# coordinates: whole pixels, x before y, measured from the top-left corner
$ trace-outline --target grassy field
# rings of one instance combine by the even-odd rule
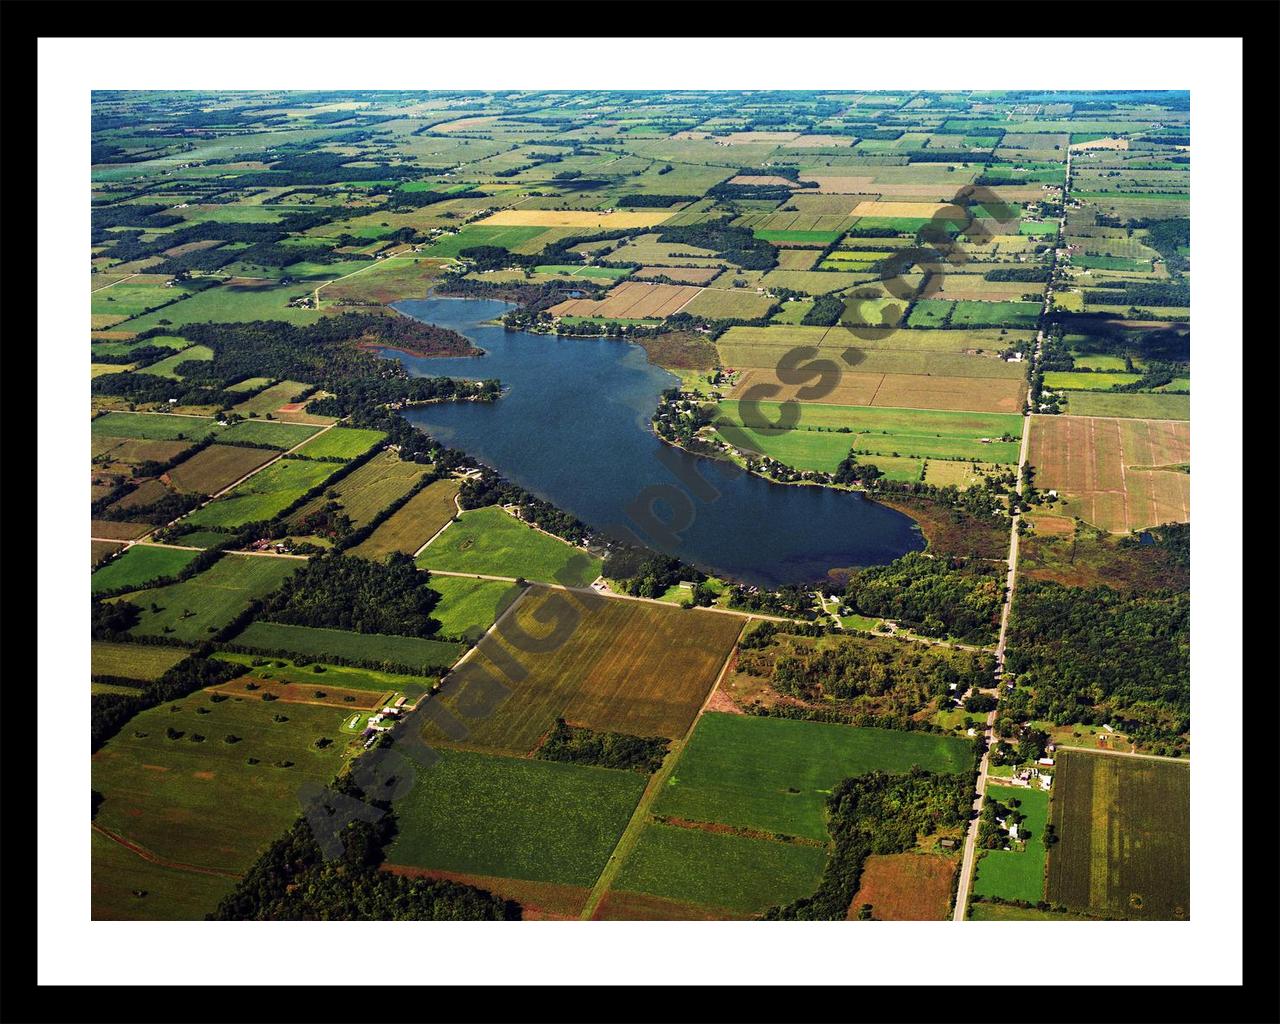
[[[298,449],[297,454],[316,459],[332,459],[349,460],[363,454],[386,437],[385,433],[377,430],[340,427],[334,427],[323,433]]]
[[[497,757],[455,750],[438,750],[439,759],[429,767],[418,766],[415,786],[394,805],[401,831],[386,853],[389,863],[585,886],[590,886],[598,876],[632,814],[646,783],[643,776],[635,772],[594,768],[565,763]]]
[[[855,918],[861,905],[871,905],[873,919],[891,921],[924,920],[946,920],[951,908],[952,881],[959,862],[958,858],[913,852],[887,855],[872,854],[865,862],[859,887],[850,904],[850,917]]]
[[[1048,819],[1049,793],[1037,788],[1000,786],[988,784],[987,796],[1008,805],[1011,800],[1021,800],[1018,809],[1027,817],[1019,831],[1030,830],[1025,850],[991,850],[983,852],[977,862],[973,890],[974,896],[991,896],[1034,903],[1044,900],[1046,848],[1044,842],[1045,825]]]
[[[1121,385],[1129,384],[1141,379],[1141,375],[1134,373],[1098,373],[1063,371],[1049,371],[1044,374],[1044,385],[1050,389],[1071,390],[1109,390]]]
[[[282,834],[299,814],[298,788],[305,780],[327,784],[343,761],[345,745],[339,740],[344,711],[292,704],[282,713],[278,704],[232,699],[214,702],[207,693],[201,692],[142,712],[92,758],[92,785],[104,798],[93,823],[141,846],[156,856],[179,864],[234,873],[246,871],[266,845]],[[101,916],[120,915],[122,906],[148,917],[178,916],[193,909],[193,901],[180,883],[147,890],[155,869],[132,853],[133,860],[108,856],[94,864],[94,884],[103,886]],[[136,888],[146,890],[145,911],[122,895]],[[315,744],[321,737],[336,741],[320,749]],[[197,917],[214,908],[201,903]],[[210,883],[198,882],[197,891]]]
[[[284,380],[257,392],[233,407],[231,411],[246,417],[256,414],[260,416],[270,413],[276,413],[281,407],[294,401],[296,397],[309,389],[310,385],[298,381]]]
[[[211,495],[219,492],[265,463],[278,456],[279,452],[273,449],[246,447],[231,445],[211,444],[171,470],[168,475],[171,486],[180,492]]]
[[[95,676],[111,676],[148,682],[159,678],[166,671],[187,657],[190,652],[183,648],[124,643],[94,642],[91,646],[91,674]]]
[[[615,731],[637,736],[683,737],[706,698],[742,627],[739,617],[625,600],[575,595],[535,587],[503,624],[504,635],[544,637],[552,622],[566,625],[566,639],[550,650],[524,651],[492,638],[481,644],[476,657],[484,667],[495,651],[516,659],[528,674],[514,680],[509,673],[497,673],[510,692],[493,714],[471,723],[465,743],[475,748],[523,754],[533,750],[558,717],[600,731]],[[445,683],[441,697],[451,709],[466,689]],[[443,738],[438,726],[428,725],[428,739]]]
[[[272,653],[276,652],[321,660],[330,657],[407,666],[430,675],[430,670],[451,665],[463,653],[459,645],[423,638],[359,633],[351,631],[265,622],[253,622],[231,640],[236,644]]]
[[[965,326],[984,326],[993,324],[1002,326],[1032,328],[1037,323],[1041,310],[1041,304],[1036,302],[1007,301],[1003,302],[957,301],[951,315],[951,324]]]
[[[402,461],[396,452],[383,450],[330,488],[307,503],[289,517],[289,523],[295,527],[308,517],[335,501],[350,519],[353,529],[359,529],[366,525],[382,510],[409,492],[427,471],[427,467],[415,463]],[[316,440],[323,440],[327,434]]]
[[[457,258],[462,249],[486,246],[510,248],[526,243],[546,232],[546,227],[530,226],[488,226],[468,225],[455,235],[440,238],[424,251],[425,256],[436,258]]]
[[[440,634],[478,639],[520,593],[519,587],[505,582],[458,577],[436,576],[431,579],[431,589],[441,594],[441,599],[432,612],[432,616],[441,622]]]
[[[651,823],[645,826],[638,843],[616,875],[613,888],[618,891],[644,893],[683,903],[697,904],[727,910],[732,916],[760,914],[773,905],[784,904],[815,892],[828,857],[824,847],[777,842],[703,830]]]
[[[757,414],[747,424],[747,433],[764,453],[799,468],[833,471],[851,448],[889,456],[924,458],[960,458],[1011,465],[1017,463],[1023,420],[1019,415],[862,407],[807,403],[802,405],[797,428],[767,435],[754,428],[782,421],[781,405],[776,402],[759,402]],[[744,410],[737,400],[725,400],[718,407],[731,423],[741,424]],[[1014,439],[1006,442],[999,439],[1006,435]]]
[[[215,353],[210,347],[203,345],[193,345],[186,349],[139,369],[139,373],[168,377],[175,380],[180,379],[181,375],[175,372],[175,368],[183,363],[191,361],[211,361]]]
[[[140,545],[135,545],[113,561],[94,572],[91,577],[91,592],[96,593],[128,587],[142,586],[154,580],[175,575],[202,553],[195,551]]]
[[[272,519],[312,488],[321,483],[338,469],[338,464],[285,458],[267,467],[215,501],[193,512],[185,521],[198,526],[235,528],[250,523]]]
[[[257,419],[241,421],[227,428],[220,440],[284,450],[291,449],[316,434],[320,428],[305,424],[287,423]]]
[[[94,438],[101,436],[163,440],[181,439],[198,440],[220,429],[214,419],[181,415],[117,412],[109,412],[92,420],[91,433]]]
[[[325,315],[314,309],[289,307],[290,300],[308,295],[314,288],[314,284],[297,282],[285,285],[241,279],[234,279],[227,283],[218,285],[177,303],[129,321],[128,329],[139,332],[163,325],[159,321],[168,320],[172,326],[209,322],[251,322],[257,320],[280,320],[299,325],[314,323]]]
[[[397,551],[412,555],[458,513],[455,498],[460,488],[459,480],[447,478],[434,481],[412,497],[408,502],[387,519],[366,539],[349,550],[350,555],[378,559]]]
[[[1067,400],[1069,414],[1079,416],[1189,420],[1190,406],[1190,396],[1143,393],[1110,395],[1102,393],[1072,393]]]
[[[599,576],[602,561],[561,540],[525,525],[498,507],[492,506],[461,513],[458,519],[426,548],[418,558],[418,564],[424,568],[523,578],[541,582],[554,582],[574,586],[584,586]]]
[[[717,288],[704,288],[681,310],[692,315],[715,319],[725,318],[752,319],[763,316],[774,303],[774,299],[747,289]]]
[[[302,563],[298,560],[230,555],[224,556],[210,568],[189,579],[162,587],[142,590],[128,594],[125,598],[142,609],[138,625],[131,632],[138,635],[162,635],[186,643],[195,644],[205,640],[231,622],[253,599],[266,596],[278,588]]]
[[[94,830],[91,834],[91,912],[93,920],[202,920],[235,885],[235,879],[229,875],[203,873],[168,867],[149,862],[116,841]]]
[[[1186,764],[1060,751],[1052,805],[1052,820],[1060,839],[1050,854],[1048,898],[1075,909],[1111,916],[1150,920],[1186,920],[1189,916],[1190,864],[1190,768]]]
[[[654,807],[654,813],[824,841],[827,837],[825,802],[832,787],[842,779],[875,770],[902,772],[917,764],[931,771],[964,772],[972,762],[971,745],[966,741],[931,734],[860,728],[816,722],[708,712],[703,715]]]
[[[218,659],[245,666],[245,676],[263,680],[275,680],[283,683],[304,684],[330,689],[360,690],[375,693],[400,692],[413,701],[428,690],[436,678],[410,675],[303,660],[292,660],[264,657],[259,655],[220,651],[215,655]]]

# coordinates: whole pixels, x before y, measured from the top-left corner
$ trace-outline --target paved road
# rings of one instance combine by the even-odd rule
[[[987,716],[984,728],[984,738],[987,749],[981,757],[973,806],[974,814],[966,833],[953,917],[954,921],[965,921],[977,854],[976,847],[978,820],[982,807],[989,764],[989,750],[994,738],[994,726],[998,712],[994,709]],[[996,669],[993,688],[984,688],[984,692],[998,695],[1000,683],[1004,677],[1008,625],[1015,587],[1019,547],[1019,514],[1012,516],[1005,601],[1002,608],[999,636],[996,648]],[[1023,492],[1023,470],[1026,464],[1034,411],[1028,410],[1024,424],[1016,473],[1016,493],[1020,498]],[[1037,332],[1035,348],[1031,356],[1032,366],[1039,363],[1044,338],[1043,329]],[[1052,291],[1050,287],[1046,292],[1043,313],[1048,314],[1052,301]],[[1064,229],[1066,191],[1064,187],[1064,213],[1060,221],[1060,233]],[[1070,158],[1068,153],[1067,178],[1070,173]]]

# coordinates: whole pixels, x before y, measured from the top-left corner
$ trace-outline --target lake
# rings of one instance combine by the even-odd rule
[[[519,486],[569,512],[604,534],[655,548],[724,578],[769,587],[820,580],[829,569],[882,564],[925,545],[912,519],[853,492],[817,487],[774,484],[719,461],[698,457],[660,442],[649,427],[662,390],[678,383],[678,378],[649,363],[642,347],[620,340],[563,338],[519,332],[484,324],[514,307],[492,299],[431,298],[394,303],[400,313],[465,334],[488,353],[480,358],[419,358],[384,350],[415,375],[501,379],[505,395],[494,403],[440,403],[406,410],[407,418],[443,443],[479,459]]]

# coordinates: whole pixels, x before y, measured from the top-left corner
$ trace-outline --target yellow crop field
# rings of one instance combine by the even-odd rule
[[[878,201],[861,201],[852,211],[853,215],[860,217],[885,217],[930,218],[941,211],[948,210],[951,204],[934,202]]]

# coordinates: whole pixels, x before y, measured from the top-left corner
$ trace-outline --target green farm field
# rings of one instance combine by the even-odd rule
[[[141,368],[136,372],[167,377],[175,380],[180,379],[182,375],[176,372],[176,367],[188,361],[207,361],[212,360],[214,353],[212,349],[204,345],[193,345],[188,348]]]
[[[224,441],[286,450],[296,447],[317,433],[321,428],[312,425],[254,419],[241,421],[227,428],[219,439]]]
[[[484,633],[520,593],[520,589],[513,584],[489,580],[480,580],[464,577],[434,576],[431,580],[431,589],[442,595],[441,599],[432,612],[432,616],[441,622],[441,635],[466,637],[475,639]]]
[[[759,402],[757,418],[747,426],[746,433],[764,453],[799,468],[832,472],[851,449],[888,456],[945,459],[957,458],[1012,465],[1017,462],[1024,417],[1014,415],[848,406],[808,403],[802,405],[797,428],[770,434],[751,428],[783,421],[781,404],[774,402]],[[732,424],[741,424],[742,410],[740,402],[726,399],[718,406]],[[999,439],[1006,435],[1016,439],[1008,442]],[[874,456],[864,461],[876,462]]]
[[[529,242],[546,232],[548,228],[531,226],[479,226],[469,225],[453,236],[440,238],[425,250],[424,255],[435,258],[445,257],[457,258],[462,249],[484,246],[493,246],[511,249]]]
[[[169,287],[165,284],[166,278],[155,275],[140,275],[131,279],[123,280],[108,288],[99,289],[91,293],[91,313],[96,317],[108,317],[123,321],[169,303],[186,301],[186,297],[198,292],[201,286]],[[130,330],[137,329],[130,325]]]
[[[458,514],[455,498],[460,488],[459,480],[450,478],[433,481],[407,501],[404,505],[379,525],[367,539],[348,550],[351,555],[381,560],[394,551],[413,555],[447,523]]]
[[[125,595],[125,599],[142,608],[138,624],[129,632],[142,636],[164,636],[188,644],[198,644],[231,623],[254,599],[264,597],[278,588],[301,564],[299,560],[227,554],[205,571],[180,582],[161,587],[141,590]]]
[[[1027,817],[1023,827],[1031,833],[1024,850],[990,850],[982,852],[977,862],[973,890],[976,896],[989,896],[1035,903],[1044,900],[1046,849],[1044,841],[1045,827],[1048,820],[1049,794],[1039,788],[1001,786],[988,784],[987,796],[1008,805],[1010,800],[1021,800],[1021,805],[1017,809]]]
[[[96,676],[108,676],[149,682],[158,679],[163,673],[190,655],[187,649],[153,645],[104,642],[94,641],[91,646],[91,675]]]
[[[1190,768],[1185,764],[1060,750],[1051,817],[1060,840],[1049,855],[1048,899],[1074,909],[1107,916],[1149,920],[1187,920],[1189,916],[1190,876]]]
[[[411,790],[394,804],[401,831],[386,853],[388,863],[584,886],[593,885],[627,824],[645,786],[645,776],[635,772],[581,766],[568,763],[500,757],[440,748],[437,761],[427,767],[415,764],[416,780]]]
[[[1067,401],[1069,413],[1075,416],[1190,420],[1190,395],[1135,393],[1113,394],[1080,392],[1069,395]]]
[[[268,466],[221,497],[192,513],[185,521],[195,526],[237,528],[249,523],[273,519],[312,488],[321,483],[339,468],[337,464],[285,458]]]
[[[111,921],[202,920],[234,887],[236,881],[232,873],[214,873],[167,866],[147,861],[114,838],[96,830],[91,833],[91,912],[93,920]]]
[[[397,500],[407,495],[427,471],[427,467],[411,462],[404,462],[394,451],[382,451],[296,511],[289,518],[289,523],[296,528],[309,516],[336,502],[349,518],[354,529],[359,529],[367,525],[377,514]],[[331,430],[316,440],[323,440]]]
[[[157,579],[175,576],[202,552],[145,545],[134,545],[113,561],[94,572],[91,578],[91,591],[95,593],[145,585]]]
[[[343,762],[345,745],[339,731],[345,712],[341,710],[271,703],[246,699],[213,700],[201,691],[140,713],[92,758],[92,787],[104,796],[93,823],[137,845],[164,861],[221,872],[243,873],[266,846],[286,830],[299,814],[298,787],[305,781],[326,785]],[[153,874],[142,858],[135,859],[144,868],[135,876],[130,861],[109,857],[95,866],[95,879],[106,885],[111,896],[102,914],[118,913],[119,889],[146,888],[140,880]],[[169,899],[177,898],[180,908],[191,909],[180,885],[147,894],[159,907],[148,907],[148,916],[167,916],[163,908]],[[324,737],[334,742],[319,749],[315,742]],[[214,907],[202,906],[200,916]]]
[[[1131,384],[1141,379],[1141,375],[1136,373],[1112,372],[1097,373],[1065,371],[1049,371],[1044,373],[1044,385],[1051,389],[1105,391],[1123,385]]]
[[[296,397],[309,389],[310,385],[298,381],[284,380],[259,391],[233,407],[231,411],[246,417],[256,414],[263,415],[277,412],[282,406],[294,401]]]
[[[259,621],[251,623],[231,640],[234,644],[258,650],[268,654],[278,653],[323,661],[328,658],[410,667],[429,675],[433,669],[447,668],[461,655],[462,649],[458,645],[424,638],[360,633],[351,631]]]
[[[614,879],[613,890],[621,892],[636,892],[728,911],[728,916],[755,916],[770,908],[811,894],[816,890],[827,861],[827,853],[823,846],[781,842],[652,823],[645,825],[638,842]]]
[[[294,660],[264,657],[260,655],[223,651],[219,651],[214,656],[220,660],[245,666],[245,675],[257,679],[274,680],[285,683],[321,685],[328,688],[401,693],[413,701],[426,692],[435,681],[434,677],[415,676],[363,668],[337,665],[309,660]]]
[[[417,557],[419,566],[430,569],[511,577],[583,587],[599,577],[602,561],[561,540],[527,526],[499,508],[491,506],[464,512]]]
[[[386,437],[384,431],[343,427],[332,427],[298,449],[297,454],[314,459],[335,459],[345,461],[353,459],[363,454]]]
[[[833,786],[842,779],[875,770],[900,773],[915,765],[936,772],[966,772],[973,761],[971,744],[964,740],[917,732],[903,732],[797,720],[705,712],[653,807],[655,813],[696,821],[711,822],[825,842],[827,838],[825,802]]]
[[[310,282],[281,285],[267,282],[237,283],[233,282],[218,285],[177,303],[128,321],[128,329],[139,332],[159,326],[182,326],[193,323],[216,322],[251,322],[257,320],[281,320],[295,324],[309,324],[321,319],[324,314],[316,310],[288,306],[291,300],[307,295],[315,287]],[[170,324],[161,324],[160,320],[167,320]]]
[[[213,418],[165,414],[109,412],[92,419],[91,432],[93,437],[105,436],[159,440],[187,439],[198,440],[221,429]]]

